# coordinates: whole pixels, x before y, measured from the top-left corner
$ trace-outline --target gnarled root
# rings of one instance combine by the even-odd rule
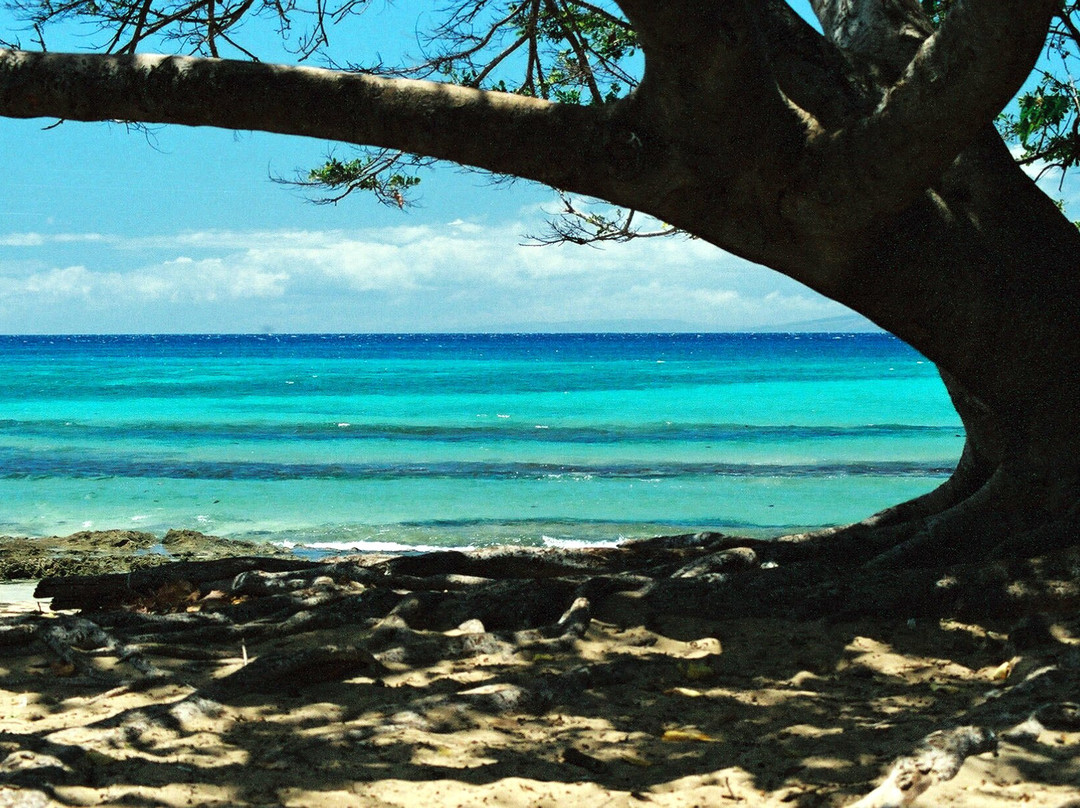
[[[997,751],[997,738],[993,732],[976,726],[966,726],[948,730],[939,730],[925,737],[913,753],[897,759],[884,783],[848,808],[901,808],[908,805],[931,787],[954,778],[970,755]]]

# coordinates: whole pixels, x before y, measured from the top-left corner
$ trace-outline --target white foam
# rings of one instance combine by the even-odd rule
[[[315,542],[290,545],[311,549],[344,552],[392,553],[399,552],[413,552],[420,553],[437,552],[449,550],[465,551],[476,550],[474,546],[468,545],[464,546],[446,547],[423,545],[409,545],[395,542],[359,541],[343,541],[341,542]]]
[[[541,536],[544,547],[556,549],[568,549],[566,550],[593,548],[612,548],[617,547],[622,543],[622,539],[611,541],[593,541],[577,539],[559,539],[545,535]]]

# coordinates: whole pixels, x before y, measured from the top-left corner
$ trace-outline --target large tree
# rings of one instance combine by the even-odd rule
[[[212,126],[303,135],[382,149],[376,156],[328,163],[311,178],[343,190],[370,188],[400,203],[413,178],[394,167],[402,154],[439,159],[539,182],[646,214],[745,258],[769,266],[860,312],[935,361],[966,427],[967,443],[954,475],[936,491],[850,527],[782,543],[786,553],[838,549],[851,559],[947,561],[989,546],[1022,553],[1072,539],[1080,517],[1080,232],[1018,166],[992,123],[1032,72],[1053,24],[1062,30],[1076,9],[1057,0],[812,0],[821,34],[781,0],[575,2],[571,0],[457,0],[419,67],[396,69],[317,68],[259,62],[241,38],[244,19],[262,12],[287,30],[303,17],[314,21],[298,42],[300,59],[325,53],[332,24],[360,10],[359,0],[336,7],[244,0],[22,0],[17,8],[32,25],[41,50],[0,50],[0,116]],[[74,54],[44,51],[49,23],[91,21],[104,35],[103,52]],[[586,217],[577,221],[600,237],[623,237],[631,231],[625,219]],[[190,55],[146,55],[138,51],[164,42]]]

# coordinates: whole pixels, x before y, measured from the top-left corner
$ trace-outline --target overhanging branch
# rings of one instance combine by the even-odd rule
[[[394,149],[530,179],[565,189],[608,198],[619,196],[606,146],[612,107],[593,108],[556,104],[536,99],[420,80],[392,79],[320,69],[191,57],[151,55],[103,55],[0,51],[0,116],[19,118],[49,117],[80,121],[118,120],[271,132]]]

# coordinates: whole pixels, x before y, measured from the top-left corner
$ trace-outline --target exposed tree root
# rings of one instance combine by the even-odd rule
[[[238,694],[283,692],[298,687],[301,682],[306,686],[331,681],[338,681],[363,674],[377,676],[386,670],[370,652],[360,647],[324,646],[296,653],[262,656],[214,683],[203,691],[204,695],[221,700]]]
[[[36,593],[40,598],[55,594],[53,607],[99,611],[102,603],[127,603],[126,610],[109,611],[96,618],[103,629],[144,642],[165,637],[182,654],[207,642],[259,640],[398,616],[414,629],[444,631],[475,619],[493,631],[515,631],[553,624],[577,597],[587,598],[595,609],[636,609],[641,616],[661,612],[686,614],[840,616],[1022,615],[1037,611],[1066,610],[1080,604],[1080,553],[1076,548],[1054,551],[1030,562],[1016,557],[996,561],[985,551],[969,557],[973,563],[945,563],[925,546],[941,538],[926,531],[884,553],[850,553],[847,558],[812,553],[812,548],[825,541],[750,541],[714,534],[669,537],[627,544],[625,548],[570,551],[489,550],[477,553],[445,553],[397,558],[358,556],[288,569],[284,559],[271,559],[270,570],[257,569],[257,559],[179,563],[153,569],[156,592],[124,575],[42,580]],[[15,624],[0,636],[3,643],[26,643],[26,630]],[[853,525],[840,543],[856,542],[868,528]],[[241,570],[232,580],[220,579],[223,568]]]
[[[968,756],[997,750],[997,736],[992,732],[976,726],[965,726],[950,730],[940,730],[928,735],[912,753],[896,761],[885,782],[849,808],[900,808],[911,803],[932,786],[951,779],[956,776]]]
[[[1015,471],[998,468],[976,487],[986,470],[982,467],[969,473],[962,462],[956,473],[936,490],[914,500],[894,506],[857,523],[752,544],[761,557],[781,563],[811,563],[822,560],[845,567],[863,566],[866,570],[944,569],[951,565],[971,565],[994,562],[1022,564],[1028,558],[1061,552],[1076,544],[1080,530],[1080,497],[1064,509],[1049,511],[1044,505],[1037,485],[1028,487]],[[737,546],[738,542],[730,539],[725,546]]]
[[[104,609],[162,595],[167,582],[185,581],[192,585],[212,589],[215,583],[231,583],[241,572],[257,569],[265,572],[302,569],[318,566],[317,563],[291,558],[235,557],[206,562],[179,562],[163,567],[155,567],[124,573],[87,576],[70,576],[44,579],[38,587],[37,597],[54,598],[54,608]],[[174,597],[174,593],[168,592],[168,597]]]
[[[42,624],[36,637],[57,659],[61,665],[70,666],[71,670],[92,678],[114,678],[114,674],[104,672],[93,665],[87,655],[78,649],[89,649],[93,654],[114,656],[119,663],[125,663],[143,676],[156,677],[166,676],[165,672],[146,659],[137,648],[118,641],[89,619],[65,615],[57,619]]]

